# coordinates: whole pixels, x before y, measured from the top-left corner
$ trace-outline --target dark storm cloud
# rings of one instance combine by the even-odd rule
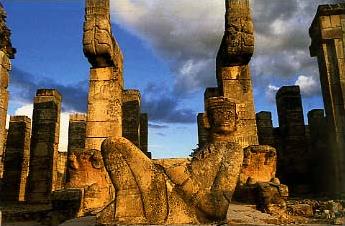
[[[158,122],[160,124],[151,124],[150,126],[153,128],[166,128],[165,125],[161,125],[160,123],[195,123],[196,118],[196,114],[192,109],[181,106],[180,101],[177,96],[173,95],[169,89],[165,87],[162,87],[162,84],[149,84],[143,92],[142,109],[143,112],[147,112],[149,116],[149,120],[154,122]]]
[[[77,84],[71,85],[63,85],[56,82],[52,80],[46,78],[42,78],[36,81],[35,76],[22,70],[18,68],[14,67],[11,72],[11,77],[10,88],[11,98],[15,101],[26,103],[32,103],[37,89],[41,89],[45,88],[50,89],[56,89],[60,92],[62,96],[63,108],[64,111],[69,111],[86,112],[87,102],[87,81],[81,82]]]

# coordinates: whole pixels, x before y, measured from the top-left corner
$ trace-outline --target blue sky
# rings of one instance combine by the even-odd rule
[[[149,113],[150,124],[149,137],[149,148],[155,158],[187,156],[197,144],[197,135],[196,114],[203,111],[203,93],[205,88],[216,84],[214,66],[215,58],[222,35],[224,24],[224,5],[223,1],[203,0],[198,1],[190,0],[112,0],[111,5],[113,33],[120,45],[124,55],[124,76],[126,88],[133,88],[141,90],[143,110]],[[12,31],[12,42],[17,51],[16,58],[13,62],[13,70],[11,74],[9,114],[30,114],[30,105],[37,88],[57,88],[63,95],[64,118],[66,122],[68,112],[85,112],[89,65],[82,51],[82,28],[84,9],[84,0],[1,0],[8,14],[8,25]],[[322,108],[323,104],[320,95],[318,68],[315,59],[309,57],[309,45],[308,28],[319,3],[338,2],[329,0],[292,0],[286,1],[256,0],[252,2],[256,33],[256,51],[251,63],[256,107],[256,111],[267,110],[272,111],[276,123],[274,96],[277,88],[283,85],[301,84],[305,112],[314,108]]]

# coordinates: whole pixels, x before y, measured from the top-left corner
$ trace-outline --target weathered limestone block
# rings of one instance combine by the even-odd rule
[[[30,152],[30,169],[28,181],[27,200],[30,203],[48,203],[49,199],[50,193],[58,188],[57,178],[58,172],[57,168],[58,154],[59,131],[60,125],[61,101],[61,96],[57,90],[51,89],[38,89],[34,100],[33,121]]]
[[[249,179],[256,182],[269,182],[275,177],[277,160],[276,150],[272,147],[265,145],[257,145],[255,146],[250,146],[244,149],[244,158],[243,165],[241,171],[239,183],[242,184],[246,184]]]
[[[292,193],[305,193],[310,191],[311,179],[312,178],[309,164],[310,162],[310,155],[307,150],[308,150],[306,137],[302,103],[300,89],[298,86],[284,86],[279,89],[276,95],[276,99],[279,124],[279,132],[281,143],[282,141],[281,148],[283,149],[278,150],[278,168],[277,173],[282,182],[288,185]]]
[[[330,5],[323,5],[319,6],[318,10],[309,30],[311,41],[310,52],[312,57],[317,57],[319,66],[321,86],[322,90],[323,101],[325,105],[326,119],[329,129],[329,146],[332,151],[328,151],[331,161],[327,170],[331,176],[331,183],[328,192],[334,195],[345,194],[345,104],[344,100],[345,94],[345,59],[344,54],[345,38],[344,34],[345,26],[345,3]]]
[[[4,170],[3,185],[2,189],[1,198],[4,201],[18,202],[19,201],[25,201],[25,193],[29,169],[30,149],[31,119],[26,116],[11,116],[10,121],[8,135],[6,145],[6,155],[4,163]]]
[[[83,46],[84,54],[88,59],[90,63],[94,68],[110,67],[114,67],[117,69],[122,70],[122,61],[123,59],[121,51],[115,39],[112,34],[110,20],[110,6],[109,0],[86,0],[85,17],[84,25]]]
[[[140,149],[150,158],[152,158],[151,154],[152,153],[148,151],[148,114],[146,113],[141,113],[140,116]]]
[[[139,148],[140,148],[140,112],[141,98],[139,90],[124,90],[122,96],[122,109],[123,115],[122,119],[123,137],[124,137],[129,140]]]
[[[98,223],[103,224],[187,224],[208,223],[225,219],[229,203],[236,186],[243,159],[243,151],[239,144],[227,141],[227,136],[236,130],[236,104],[227,99],[221,98],[209,98],[207,106],[207,110],[212,142],[207,144],[196,152],[191,160],[166,160],[152,161],[134,145],[124,138],[107,139],[102,146],[102,154],[106,168],[114,185],[116,192],[116,199],[103,210],[98,216]]]
[[[270,207],[284,210],[285,206],[285,201],[288,196],[288,188],[286,185],[280,184],[280,180],[275,177],[276,172],[277,158],[276,150],[274,148],[267,145],[256,145],[254,146],[250,146],[244,149],[244,159],[234,197],[236,201],[247,203],[256,204],[260,210],[266,211]]]

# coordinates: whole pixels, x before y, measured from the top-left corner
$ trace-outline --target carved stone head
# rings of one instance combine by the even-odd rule
[[[218,137],[227,136],[235,131],[236,131],[236,123],[237,119],[236,108],[236,103],[230,99],[223,97],[214,97],[208,99],[206,103],[206,107],[208,123],[208,127],[210,131],[212,137],[214,138],[215,134]]]

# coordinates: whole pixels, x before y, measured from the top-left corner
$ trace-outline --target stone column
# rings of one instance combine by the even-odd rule
[[[11,68],[11,64],[9,59],[7,55],[2,51],[0,51],[0,178],[2,178],[3,174],[4,152],[7,132],[6,131],[6,122],[8,103],[8,99],[9,97],[7,87],[8,89],[9,81],[9,72]]]
[[[29,169],[30,149],[31,120],[26,116],[11,116],[10,121],[8,135],[6,145],[6,155],[4,163],[4,172],[2,192],[2,200],[16,202],[21,201],[25,201],[25,193]]]
[[[90,72],[90,82],[88,100],[88,109],[86,129],[86,149],[89,150],[93,149],[100,150],[101,145],[104,140],[109,137],[118,137],[122,136],[122,95],[123,83],[122,74],[115,72],[113,67],[107,67],[105,68],[92,68]]]
[[[1,33],[0,40],[0,178],[2,178],[3,172],[4,151],[7,133],[5,128],[8,104],[8,93],[7,89],[9,82],[9,71],[11,70],[11,66],[10,59],[14,58],[16,51],[16,49],[12,47],[11,40],[10,41],[11,32],[9,28],[7,27],[6,22],[7,15],[4,9],[2,4],[0,2],[0,35]]]
[[[262,112],[256,113],[256,119],[258,134],[259,144],[262,145],[266,145],[275,146],[274,130],[273,128],[272,117],[271,112],[264,111],[260,111]]]
[[[147,113],[141,113],[140,116],[140,149],[150,158],[152,158],[151,154],[152,153],[148,151],[148,117]]]
[[[139,90],[124,90],[123,93],[123,100],[122,106],[123,116],[122,123],[123,133],[123,137],[124,137],[129,140],[139,148],[140,148],[140,110],[141,98]]]
[[[330,192],[334,194],[345,194],[345,82],[345,59],[344,55],[345,41],[345,3],[332,5],[323,5],[319,6],[317,13],[309,31],[312,42],[310,48],[311,57],[317,57],[320,71],[320,78],[323,98],[325,106],[326,118],[329,126],[330,140],[330,153],[332,160],[331,168],[332,186]]]
[[[60,123],[61,103],[61,96],[57,90],[51,89],[39,89],[36,94],[34,101],[33,118],[32,116],[33,123],[30,153],[30,168],[27,195],[27,201],[30,203],[49,203],[50,192],[56,190],[57,182],[57,171],[58,149]]]
[[[250,60],[254,50],[254,29],[249,4],[249,0],[226,0],[225,30],[221,45],[217,55],[216,64],[217,81],[220,95],[233,100],[237,103],[238,115],[238,127],[235,135],[236,141],[244,148],[253,145],[257,145],[258,143],[253,96],[252,84],[249,65]]]
[[[311,181],[310,182],[311,177],[309,165],[310,161],[307,151],[307,143],[305,131],[305,127],[300,89],[298,86],[284,86],[279,89],[276,95],[276,99],[279,124],[279,133],[281,137],[282,145],[282,149],[278,151],[278,171],[277,171],[279,178],[291,188],[291,192],[296,194],[296,192],[300,193],[309,192]]]

